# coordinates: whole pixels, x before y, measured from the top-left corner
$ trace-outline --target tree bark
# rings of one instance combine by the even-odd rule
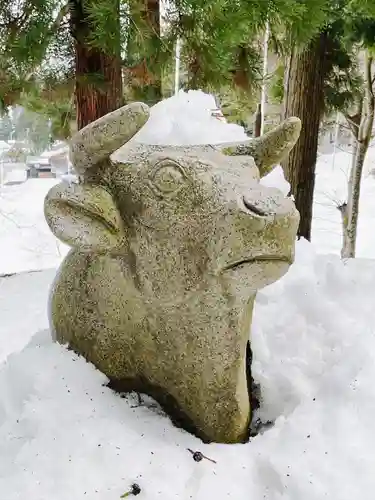
[[[254,134],[253,134],[255,138],[259,137],[261,135],[261,131],[262,115],[261,105],[262,104],[258,103],[257,108],[255,115],[254,126]]]
[[[369,146],[371,138],[374,121],[375,101],[372,81],[373,77],[372,72],[372,67],[373,59],[369,56],[366,52],[364,92],[361,118],[357,134],[353,148],[354,153],[348,185],[348,201],[343,206],[344,208],[339,207],[342,216],[343,234],[343,243],[341,253],[342,258],[354,258],[356,251],[357,232],[359,213],[359,205],[362,175],[364,163]]]
[[[286,177],[291,185],[291,192],[295,199],[296,206],[300,214],[300,222],[297,236],[311,240],[311,228],[313,205],[313,198],[315,179],[315,167],[317,156],[319,128],[324,104],[324,80],[327,72],[325,52],[327,40],[327,33],[321,33],[318,37],[311,41],[307,48],[301,53],[293,50],[287,66],[285,97],[285,117],[298,116],[302,122],[302,128],[299,140],[287,159],[283,164]]]
[[[107,33],[112,38],[113,50],[103,50],[91,42],[95,34],[96,27],[84,6],[87,0],[69,0],[70,12],[70,25],[75,47],[75,67],[76,75],[75,94],[77,113],[77,127],[80,129],[95,120],[121,106],[123,101],[122,76],[120,50],[120,31],[119,0],[104,0],[113,4],[113,14],[118,20],[118,28],[117,33]]]

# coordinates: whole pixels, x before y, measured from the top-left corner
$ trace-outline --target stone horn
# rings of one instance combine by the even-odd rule
[[[76,171],[80,175],[84,175],[85,171],[96,166],[108,158],[114,152],[129,141],[143,126],[147,121],[149,117],[149,108],[145,103],[135,102],[120,108],[107,114],[86,126],[77,132],[72,138],[70,146],[70,159]]]
[[[262,177],[272,170],[272,168],[286,158],[289,153],[296,143],[299,137],[301,129],[301,120],[295,116],[287,119],[275,128],[267,133],[255,139],[248,140],[250,141],[229,145],[222,144],[219,149],[225,154],[229,156],[249,156],[253,157]]]

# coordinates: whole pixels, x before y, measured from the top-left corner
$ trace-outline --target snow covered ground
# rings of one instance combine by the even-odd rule
[[[80,500],[91,498],[106,500],[119,499],[134,481],[142,488],[139,499],[241,499],[338,500],[372,500],[375,483],[373,468],[375,392],[375,341],[374,337],[375,311],[372,300],[375,265],[373,261],[360,260],[345,264],[336,257],[317,256],[306,242],[298,243],[296,263],[284,279],[260,293],[257,300],[252,335],[255,357],[254,372],[263,390],[262,418],[275,420],[275,426],[245,445],[204,445],[197,439],[173,427],[168,418],[148,405],[137,407],[137,399],[131,396],[123,399],[105,387],[106,378],[82,359],[51,342],[48,332],[43,293],[32,292],[45,289],[51,278],[49,271],[1,279],[2,305],[14,291],[14,315],[2,316],[6,328],[1,333],[1,343],[14,351],[0,367],[0,489],[3,500]],[[215,461],[194,462],[187,448],[200,451]],[[27,342],[27,323],[29,335],[40,330],[25,348],[19,351]]]
[[[368,174],[375,159],[375,151],[371,150],[363,184],[358,253],[361,258],[346,262],[340,261],[340,219],[333,200],[342,200],[349,156],[339,153],[332,171],[332,157],[327,155],[319,160],[314,215],[313,245],[303,241],[297,243],[296,261],[284,279],[258,293],[251,334],[254,353],[254,376],[261,385],[263,398],[259,417],[274,421],[274,426],[244,445],[204,445],[196,438],[172,426],[168,418],[147,399],[140,407],[135,396],[122,398],[105,387],[106,378],[82,359],[51,341],[48,329],[47,306],[48,291],[57,267],[67,249],[55,241],[43,219],[43,197],[55,180],[34,179],[20,185],[5,187],[0,194],[0,274],[20,273],[0,279],[0,500],[109,500],[118,499],[136,482],[141,488],[140,499],[221,500],[227,499],[286,500],[372,500],[375,484],[373,469],[375,393],[375,308],[373,303],[375,275],[374,225],[375,217],[375,178]],[[207,131],[209,119],[196,119],[195,132],[200,135],[199,122],[209,136],[213,129]],[[188,449],[200,451],[212,460],[194,461]],[[280,183],[280,170],[275,170],[265,183]],[[181,114],[181,106],[169,107],[168,120],[174,122],[173,110]],[[216,130],[215,138],[226,131],[221,128]]]

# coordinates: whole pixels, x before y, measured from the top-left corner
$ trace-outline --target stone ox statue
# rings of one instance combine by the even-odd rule
[[[237,144],[179,147],[142,145],[132,141],[119,150],[147,121],[150,109],[142,103],[133,103],[106,115],[79,131],[71,142],[71,159],[80,179],[80,183],[62,183],[52,187],[45,200],[45,215],[50,228],[55,236],[72,247],[57,275],[51,295],[51,323],[55,338],[86,358],[111,379],[112,386],[123,390],[147,393],[159,401],[173,419],[206,441],[229,443],[247,440],[251,413],[246,358],[253,304],[257,289],[273,282],[283,276],[293,259],[295,238],[299,218],[293,202],[276,189],[262,186],[258,180],[289,152],[299,136],[300,120],[292,118],[259,139]]]

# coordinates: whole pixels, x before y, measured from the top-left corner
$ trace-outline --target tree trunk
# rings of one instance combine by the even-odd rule
[[[253,134],[255,138],[260,136],[261,134],[262,114],[261,108],[261,104],[259,103],[258,102],[257,109],[255,114],[254,127],[254,134]]]
[[[108,33],[108,37],[112,39],[113,47],[109,50],[103,50],[91,41],[95,36],[96,27],[84,6],[88,0],[70,0],[70,25],[75,47],[75,61],[76,79],[75,92],[77,115],[77,127],[80,129],[95,120],[121,106],[123,102],[122,77],[120,49],[120,31],[119,0],[103,0],[113,5],[113,14],[118,20],[118,28],[116,33]]]
[[[326,65],[325,49],[328,36],[322,32],[318,37],[313,40],[303,52],[299,53],[294,49],[287,65],[287,71],[285,95],[285,117],[298,116],[302,122],[302,128],[299,140],[287,159],[283,164],[286,177],[291,185],[291,192],[295,199],[296,206],[300,214],[300,223],[298,231],[298,237],[303,237],[310,241],[311,235],[311,229],[315,175],[315,167],[317,156],[319,128],[324,102],[324,81],[327,70]]]
[[[358,221],[359,213],[359,205],[362,175],[364,163],[369,146],[371,138],[374,121],[375,100],[372,85],[372,64],[373,60],[367,53],[366,58],[365,73],[364,94],[360,124],[353,148],[354,154],[348,185],[348,202],[339,208],[342,215],[343,235],[343,243],[341,253],[342,258],[355,258]]]
[[[343,239],[341,254],[342,258],[355,258],[356,244],[357,230],[359,210],[360,188],[364,162],[367,150],[367,147],[362,143],[357,145],[355,158],[352,166],[348,183],[348,203],[343,204],[339,209],[342,217]]]

